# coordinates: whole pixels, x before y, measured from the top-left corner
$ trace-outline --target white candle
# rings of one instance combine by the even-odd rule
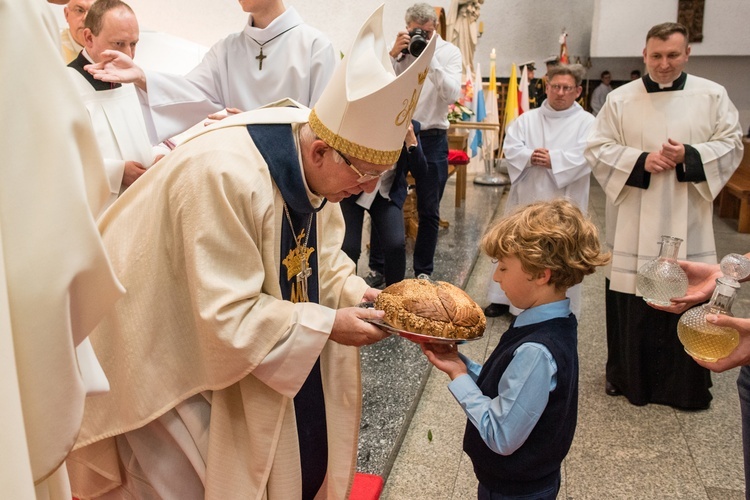
[[[491,52],[491,60],[495,60],[496,58],[496,51],[494,47]]]

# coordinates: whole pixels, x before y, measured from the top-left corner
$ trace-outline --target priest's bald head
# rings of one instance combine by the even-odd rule
[[[139,26],[135,15],[130,6],[120,0],[97,0],[91,7],[86,15],[83,33],[85,50],[95,63],[101,62],[101,55],[104,50],[116,50],[134,58],[136,46],[139,40]]]

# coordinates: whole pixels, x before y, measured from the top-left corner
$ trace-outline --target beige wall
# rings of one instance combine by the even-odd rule
[[[677,0],[485,0],[481,12],[485,31],[477,46],[476,60],[482,63],[484,76],[488,74],[490,52],[494,48],[497,53],[497,75],[507,77],[510,73],[511,64],[535,59],[538,63],[537,77],[544,73],[543,59],[559,52],[558,38],[563,28],[568,32],[568,53],[585,61],[592,55],[589,77],[596,80],[604,69],[611,70],[615,79],[626,79],[632,69],[642,68],[641,53],[646,32],[651,25],[676,18]],[[703,44],[694,44],[688,70],[716,81],[727,87],[730,96],[740,110],[744,131],[750,123],[750,30],[740,25],[750,19],[750,0],[712,0],[706,3]],[[246,17],[235,0],[126,0],[137,13],[142,29],[155,29],[209,46],[229,33],[242,30]],[[346,51],[362,21],[381,3],[385,4],[385,34],[390,41],[402,27],[404,10],[414,1],[396,0],[285,0],[286,5],[293,5],[308,23],[325,32],[339,51]],[[430,3],[448,9],[451,0],[437,0]]]

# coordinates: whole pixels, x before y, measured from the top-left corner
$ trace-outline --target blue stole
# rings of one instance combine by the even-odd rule
[[[319,285],[318,274],[316,214],[325,205],[326,201],[316,208],[311,205],[306,192],[290,124],[258,124],[246,125],[251,137],[268,166],[270,173],[288,208],[294,231],[290,226],[285,214],[282,215],[279,282],[283,299],[298,303],[304,300],[296,275],[300,271],[302,258],[313,272],[306,281],[309,302],[319,303]],[[322,485],[327,471],[328,454],[326,417],[319,357],[294,400],[301,465],[302,487],[302,498],[312,500]],[[302,246],[307,238],[307,248],[300,251],[298,243]],[[310,223],[310,234],[306,235],[308,228]]]

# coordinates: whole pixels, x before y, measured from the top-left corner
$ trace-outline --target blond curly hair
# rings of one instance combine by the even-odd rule
[[[523,270],[536,277],[546,269],[551,271],[550,284],[563,291],[581,282],[585,276],[594,273],[597,267],[605,265],[610,261],[611,253],[602,253],[597,227],[581,211],[576,205],[563,197],[549,201],[539,202],[520,207],[489,229],[482,239],[481,248],[489,256],[498,259],[514,256],[520,260]]]

